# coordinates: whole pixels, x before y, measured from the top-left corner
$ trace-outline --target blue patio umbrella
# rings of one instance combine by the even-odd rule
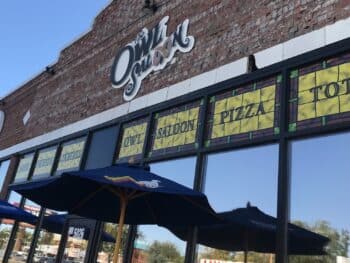
[[[48,231],[49,232],[54,233],[61,234],[66,220],[67,214],[59,214],[55,215],[45,216],[43,220],[42,227],[44,229]],[[102,241],[106,242],[115,243],[115,238],[109,234],[104,231],[103,231],[101,237]],[[89,239],[90,230],[87,227],[84,233],[83,239]]]
[[[256,207],[252,206],[248,203],[247,208],[240,208],[217,214],[222,219],[222,223],[204,226],[199,226],[197,238],[198,243],[214,248],[229,251],[245,251],[245,263],[247,260],[247,252],[252,251],[266,253],[276,253],[276,239],[277,219],[264,213]],[[329,242],[328,238],[290,223],[288,226],[289,254],[304,255],[321,255],[326,254],[323,247]],[[175,226],[167,226],[176,236],[185,241],[190,233],[188,227]]]
[[[0,201],[0,218],[3,219],[10,219],[17,220],[22,222],[26,222],[31,224],[35,224],[37,217],[32,214],[5,201],[1,200]]]
[[[109,167],[83,171],[64,173],[58,177],[11,186],[15,191],[45,207],[57,210],[65,210],[72,214],[104,221],[116,222],[119,218],[117,238],[113,262],[117,262],[123,224],[159,224],[182,225],[196,225],[212,223],[218,220],[205,195],[172,181],[156,175],[144,168],[130,165],[115,165]]]

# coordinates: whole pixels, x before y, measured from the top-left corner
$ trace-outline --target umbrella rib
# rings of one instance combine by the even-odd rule
[[[85,204],[88,201],[95,195],[99,192],[103,190],[103,189],[107,187],[105,186],[101,186],[100,188],[96,190],[91,193],[81,201],[75,206],[73,207],[71,211],[73,212],[78,208]]]
[[[132,200],[145,195],[149,194],[149,192],[139,192],[139,194],[137,190],[135,190],[133,191],[129,194],[126,197],[127,200]],[[111,188],[113,187],[108,186],[107,189],[114,194],[118,195],[120,198],[121,194],[118,190]]]
[[[130,196],[130,200],[132,200],[151,193],[148,192],[140,192],[137,194],[136,195],[136,191],[131,195]]]
[[[151,211],[152,216],[155,223],[157,223],[157,219],[155,214],[153,210],[151,205],[149,203],[146,197],[145,199],[144,199],[149,209],[149,211]]]

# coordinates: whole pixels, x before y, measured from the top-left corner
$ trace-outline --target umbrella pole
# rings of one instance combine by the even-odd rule
[[[121,244],[122,231],[124,223],[125,217],[126,208],[127,204],[127,200],[124,196],[120,196],[120,202],[121,208],[118,226],[118,230],[117,235],[113,258],[113,263],[118,263],[119,253],[120,248]]]
[[[244,263],[245,263],[249,262],[247,261],[248,259],[247,260],[248,252],[246,249],[244,252]]]

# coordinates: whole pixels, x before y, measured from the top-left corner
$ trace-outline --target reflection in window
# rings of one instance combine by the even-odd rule
[[[9,167],[10,161],[11,160],[6,160],[8,161],[4,161],[0,163],[0,190],[2,189],[3,183],[7,173]]]
[[[5,219],[3,219],[2,221],[1,219],[0,232],[0,258],[1,262],[2,262],[4,255],[9,239],[13,226],[13,220],[9,221]]]
[[[5,219],[5,218],[1,220],[0,231],[0,259],[2,262],[6,249],[14,223],[14,220],[10,219]],[[20,205],[21,197],[20,195],[15,192],[11,191],[10,194],[8,202],[18,207]]]
[[[9,263],[13,263],[22,262],[26,261],[35,229],[35,226],[24,222],[19,222],[19,226],[16,235],[15,239],[15,243],[9,259]],[[40,206],[33,202],[29,200],[26,200],[24,206],[24,210],[33,214],[37,216],[39,214],[40,210]]]
[[[210,155],[208,158],[208,162],[205,185],[205,192],[212,207],[218,212],[229,211],[233,209],[246,207],[248,201],[253,206],[257,207],[265,213],[276,217],[277,195],[278,163],[278,145],[267,146]],[[243,261],[244,257],[244,253],[234,253],[226,251],[222,251],[202,246],[199,246],[198,257],[198,262],[202,262],[209,260]],[[273,255],[250,252],[248,255],[248,262],[269,262],[273,259]],[[234,236],[231,241],[234,242]]]
[[[184,260],[186,246],[186,242],[179,239],[166,229],[161,227],[153,226],[138,226],[138,234],[134,244],[133,263],[143,263],[148,262],[152,263],[157,262],[172,262],[176,263],[183,262]],[[195,158],[188,158],[186,159],[176,160],[153,164],[151,166],[151,171],[156,174],[177,182],[191,188],[193,187],[195,171]]]
[[[101,247],[98,254],[98,263],[108,263],[112,261],[113,257],[114,254],[115,242],[106,242],[106,239],[104,238],[104,234],[102,234],[101,241]],[[117,228],[118,224],[109,223],[105,223],[104,226],[104,232],[114,238],[116,238],[117,234]],[[127,241],[128,230],[128,226],[124,225],[123,229],[121,243],[120,256],[121,258],[124,253],[125,245],[126,239]]]
[[[350,231],[349,189],[350,182],[348,157],[350,150],[350,133],[299,141],[292,143],[292,176],[291,203],[291,221],[295,222],[304,227],[329,237],[331,240],[327,248],[328,256],[290,256],[289,260],[291,263],[302,262],[349,262],[349,231]]]
[[[40,233],[35,251],[33,262],[55,262],[61,238],[61,234],[59,233],[51,232],[43,228],[42,228],[40,232]],[[59,214],[58,212],[51,210],[46,209],[48,210],[45,211],[45,216],[49,216]],[[62,230],[61,228],[61,231],[57,229],[60,233]],[[62,227],[63,229],[63,224]]]
[[[85,230],[86,231],[87,231],[91,230],[83,227],[78,227],[70,226],[68,230],[68,237],[65,248],[64,253],[63,263],[73,262],[78,263],[83,263],[86,255],[88,243],[88,241],[84,239]]]

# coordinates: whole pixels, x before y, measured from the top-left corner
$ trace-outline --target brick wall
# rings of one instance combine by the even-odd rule
[[[184,54],[176,53],[177,62],[168,66],[160,73],[149,75],[142,83],[142,87],[137,96],[141,96],[150,92],[170,85],[267,48],[348,17],[350,13],[350,2],[346,0],[311,0],[277,1],[231,0],[155,0],[161,6],[153,16],[142,11],[143,0],[120,0],[111,2],[96,18],[92,30],[62,51],[58,61],[54,66],[56,74],[52,76],[44,72],[4,99],[0,107],[6,114],[4,129],[0,134],[0,150],[20,142],[56,129],[123,103],[122,89],[112,89],[109,77],[110,70],[114,57],[119,49],[132,40],[143,27],[151,28],[165,16],[169,14],[168,32],[173,32],[176,26],[186,18],[190,18],[189,34],[194,36],[196,40],[195,48],[189,53]],[[31,113],[31,117],[26,126],[21,120],[28,109]]]

